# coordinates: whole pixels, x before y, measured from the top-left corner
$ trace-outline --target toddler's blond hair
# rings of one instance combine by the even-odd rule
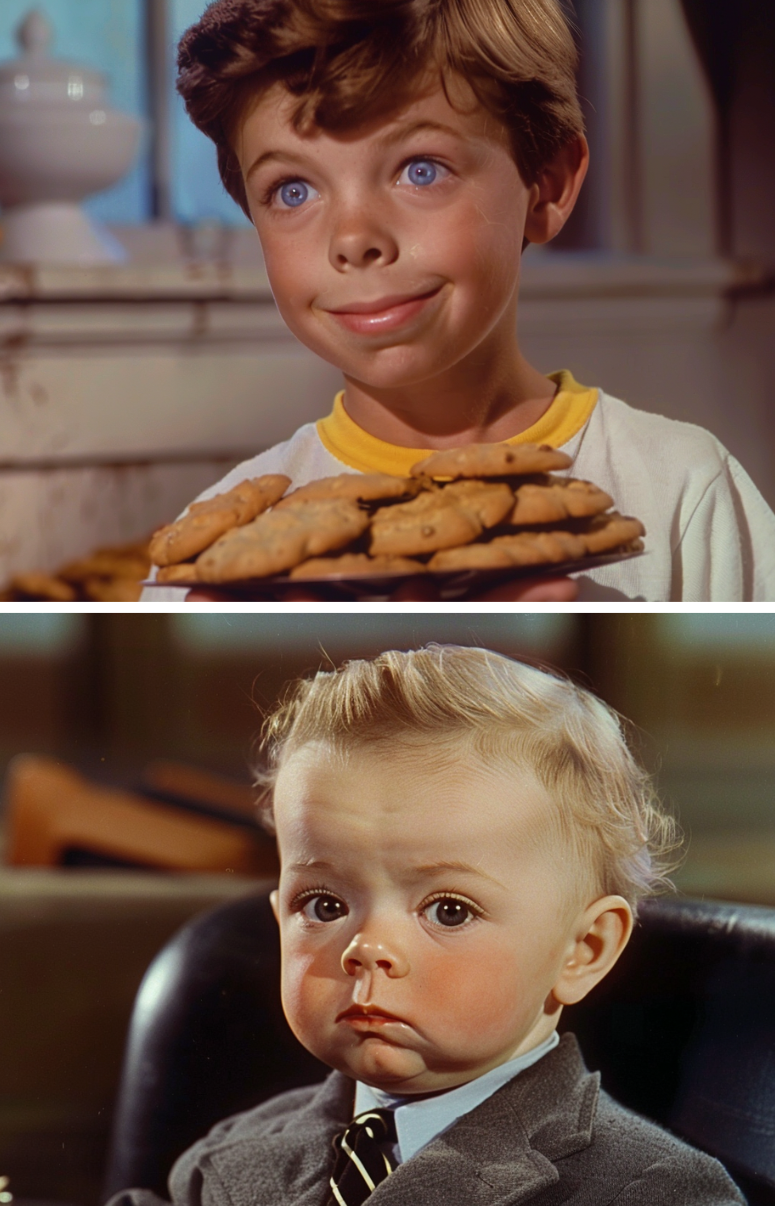
[[[272,829],[272,792],[282,761],[300,747],[320,740],[340,750],[355,746],[414,748],[454,748],[455,757],[475,756],[488,764],[528,768],[554,801],[558,828],[588,873],[581,878],[603,894],[621,894],[634,908],[640,898],[671,886],[668,878],[679,843],[675,820],[660,807],[651,779],[629,749],[623,719],[595,695],[561,675],[479,648],[432,645],[411,652],[387,651],[372,660],[357,660],[292,684],[284,699],[265,721],[261,737],[261,768],[257,775],[264,823]]]

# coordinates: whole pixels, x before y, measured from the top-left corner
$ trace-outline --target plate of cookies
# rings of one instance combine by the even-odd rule
[[[149,586],[214,587],[238,600],[294,585],[323,588],[335,597],[378,601],[389,597],[404,580],[432,574],[442,598],[459,598],[469,590],[510,578],[574,573],[641,554],[645,529],[638,519],[618,514],[610,495],[592,483],[566,476],[572,459],[547,445],[473,444],[460,449],[437,451],[414,466],[408,476],[348,473],[316,480],[292,490],[289,477],[273,473],[242,483],[225,493],[192,505],[183,518],[159,530],[151,540],[150,554],[157,571]]]

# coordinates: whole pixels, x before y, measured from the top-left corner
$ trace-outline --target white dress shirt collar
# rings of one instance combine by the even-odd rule
[[[439,1095],[415,1101],[409,1096],[394,1096],[360,1082],[356,1082],[354,1117],[373,1108],[394,1108],[398,1143],[392,1147],[397,1164],[405,1162],[427,1145],[431,1140],[451,1127],[460,1117],[474,1109],[519,1073],[534,1064],[559,1044],[559,1035],[556,1031],[542,1044],[471,1081]]]

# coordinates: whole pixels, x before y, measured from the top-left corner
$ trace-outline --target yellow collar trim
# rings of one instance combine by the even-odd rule
[[[430,454],[432,450],[397,446],[376,438],[357,425],[347,413],[343,405],[344,391],[336,395],[332,413],[317,423],[318,435],[325,448],[337,459],[357,471],[367,473],[381,472],[402,476],[407,475],[414,464]],[[547,411],[533,426],[504,442],[511,444],[537,443],[559,448],[577,434],[587,422],[598,400],[598,390],[580,385],[567,370],[548,375],[558,386],[558,391]]]

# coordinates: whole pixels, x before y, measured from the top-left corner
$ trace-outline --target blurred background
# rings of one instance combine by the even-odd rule
[[[251,759],[262,710],[272,705],[288,678],[351,658],[436,641],[479,645],[561,667],[636,722],[640,752],[688,835],[688,855],[676,878],[679,890],[692,896],[775,906],[775,617],[764,615],[451,615],[395,616],[211,615],[0,615],[0,759],[4,776],[0,823],[0,1167],[17,1197],[98,1206],[125,1036],[133,998],[147,965],[169,936],[193,914],[272,882],[276,866],[273,842],[254,825],[250,784]]]
[[[135,545],[238,460],[289,436],[298,424],[326,413],[340,378],[308,353],[287,332],[274,307],[255,234],[218,182],[213,148],[189,123],[174,92],[175,48],[181,32],[202,14],[202,0],[4,0],[0,12],[0,171],[0,332],[0,590],[14,575],[55,569],[102,546]],[[775,434],[769,387],[775,253],[775,75],[775,24],[770,0],[575,0],[572,10],[582,60],[580,83],[592,147],[592,170],[577,212],[553,247],[526,253],[520,328],[527,354],[544,372],[568,366],[583,383],[598,384],[638,406],[705,425],[724,441],[775,505]],[[81,149],[65,155],[59,171],[70,177],[93,151],[105,152],[105,130],[123,121],[129,151],[115,181],[81,197],[81,217],[106,249],[103,260],[80,261],[64,236],[52,243],[16,241],[21,208],[2,180],[9,178],[14,122],[24,108],[34,132],[20,143],[25,155],[67,109]],[[63,592],[69,598],[137,598],[126,571],[122,587],[81,576]],[[46,597],[42,583],[17,582],[15,598]],[[29,46],[46,45],[46,67],[30,65]],[[40,93],[42,75],[60,88]],[[17,31],[34,10],[38,24]]]

